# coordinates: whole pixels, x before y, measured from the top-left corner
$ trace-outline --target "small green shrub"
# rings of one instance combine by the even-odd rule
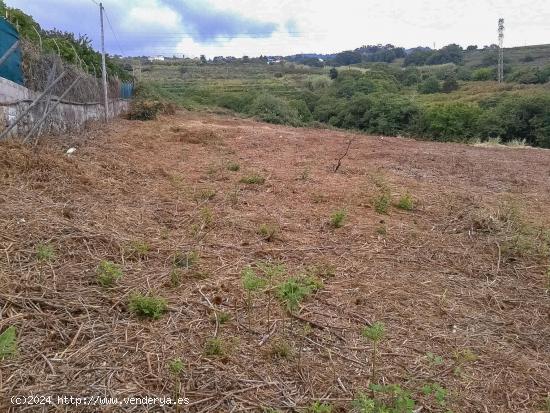
[[[229,171],[236,172],[240,170],[240,165],[237,163],[232,162],[227,165],[227,168]]]
[[[130,297],[129,306],[129,310],[136,315],[144,318],[159,319],[167,310],[167,304],[164,298],[153,296],[145,296],[139,293],[135,293]]]
[[[138,241],[133,241],[128,244],[125,248],[125,255],[127,259],[134,260],[138,260],[145,259],[149,252],[149,248],[148,244],[143,241],[136,240]]]
[[[111,287],[123,276],[123,272],[120,266],[110,261],[101,261],[96,271],[97,276],[97,280],[100,285],[107,288]]]
[[[399,200],[396,206],[400,209],[408,211],[412,211],[414,208],[414,202],[412,198],[409,194],[404,194]]]
[[[212,189],[203,189],[196,194],[195,199],[195,200],[200,201],[208,201],[213,199],[216,195],[216,191]]]
[[[0,336],[0,361],[13,356],[17,353],[17,339],[16,328],[13,326],[9,326]]]
[[[266,283],[266,280],[262,278],[257,276],[255,272],[251,267],[246,267],[242,272],[242,284],[245,291],[249,294],[256,292],[265,287]]]
[[[308,413],[332,413],[333,410],[332,405],[316,401],[308,407]]]
[[[212,338],[207,340],[205,344],[204,351],[205,355],[210,356],[221,356],[225,354],[225,345],[221,338]]]
[[[415,402],[412,398],[410,393],[397,385],[380,385],[372,384],[368,387],[373,391],[373,394],[378,394],[382,396],[381,398],[372,398],[364,393],[359,393],[353,401],[353,408],[359,413],[413,413],[415,405]]]
[[[265,178],[262,176],[258,174],[253,174],[251,175],[245,176],[241,178],[240,182],[245,184],[252,185],[261,185],[265,183]]]
[[[439,356],[439,355],[429,352],[427,354],[426,352],[426,357],[429,363],[434,366],[439,366],[445,363],[443,357]]]
[[[40,244],[36,246],[36,258],[38,261],[49,262],[53,261],[55,258],[55,250],[52,244]]]
[[[370,326],[366,327],[362,330],[361,335],[371,341],[373,345],[372,364],[372,368],[371,383],[376,384],[377,362],[377,352],[378,344],[383,338],[385,334],[385,327],[383,323],[379,322],[375,322]]]
[[[231,320],[231,316],[229,313],[221,311],[217,312],[217,318],[220,325],[221,325],[225,324]],[[215,323],[216,316],[215,317],[214,315],[213,320]]]
[[[384,336],[385,334],[385,327],[383,323],[379,322],[375,322],[370,326],[366,327],[362,330],[361,335],[366,338],[375,343],[379,342]]]
[[[278,231],[278,227],[274,225],[270,224],[261,224],[258,230],[258,233],[265,241],[270,242],[274,240]]]
[[[188,269],[198,264],[200,258],[199,254],[196,250],[192,250],[185,253],[178,252],[174,255],[173,260],[173,265],[177,268]]]
[[[173,268],[170,273],[170,280],[172,287],[176,288],[180,286],[181,285],[183,276],[182,271],[180,268]]]
[[[175,358],[169,362],[168,366],[170,373],[171,373],[176,376],[182,373],[185,369],[185,363],[179,358]]]
[[[440,406],[445,406],[448,393],[448,391],[437,383],[427,384],[422,387],[422,392],[425,396],[432,395]]]
[[[376,233],[381,236],[383,236],[387,235],[387,229],[385,225],[381,225],[376,229]]]
[[[374,201],[374,207],[376,212],[380,214],[387,214],[390,206],[391,204],[391,196],[389,192],[384,192],[384,193],[377,197]]]
[[[330,219],[330,223],[333,228],[339,228],[343,227],[345,220],[347,216],[347,212],[344,210],[340,210],[336,211],[332,214]]]
[[[292,348],[290,344],[286,340],[282,339],[277,339],[272,342],[269,350],[269,354],[274,358],[290,359],[294,353]]]
[[[298,308],[301,301],[312,293],[311,288],[303,283],[303,281],[297,278],[291,278],[286,281],[278,287],[277,292],[279,299],[285,304],[286,308],[289,313],[294,313]]]

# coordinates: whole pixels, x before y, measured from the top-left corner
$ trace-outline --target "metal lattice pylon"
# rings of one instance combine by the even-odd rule
[[[504,47],[503,49],[504,41],[504,19],[500,18],[498,22],[498,36],[499,40],[498,63],[498,82],[501,83],[504,81]]]

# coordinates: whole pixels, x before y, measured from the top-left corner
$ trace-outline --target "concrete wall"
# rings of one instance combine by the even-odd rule
[[[86,103],[86,104],[62,101],[44,123],[42,130],[44,134],[55,134],[82,129],[90,122],[102,119],[103,115],[103,106],[98,103]],[[0,77],[0,133],[15,121],[19,115],[25,111],[39,94],[6,79]],[[42,118],[46,107],[46,99],[43,99],[40,104],[36,105],[18,124],[10,133],[10,136],[25,136],[36,121]],[[109,110],[109,117],[113,118],[127,112],[129,108],[129,101],[119,99],[110,101]],[[51,98],[50,108],[57,102],[58,98]]]

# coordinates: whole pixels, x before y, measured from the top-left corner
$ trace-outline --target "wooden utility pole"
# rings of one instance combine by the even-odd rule
[[[101,38],[102,60],[102,81],[103,85],[104,107],[104,119],[106,123],[108,120],[108,93],[107,78],[106,65],[105,46],[104,23],[104,9],[102,3],[99,3],[100,9],[101,33]]]

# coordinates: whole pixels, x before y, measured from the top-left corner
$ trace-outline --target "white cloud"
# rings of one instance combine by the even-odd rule
[[[358,47],[364,44],[391,43],[403,47],[432,46],[435,42],[438,47],[451,43],[485,45],[497,42],[496,26],[499,16],[506,19],[506,46],[548,43],[550,38],[550,0],[465,0],[461,2],[446,0],[212,0],[104,0],[124,48],[135,53],[139,51],[150,54],[223,55],[241,55],[279,54],[283,55],[304,52],[334,52]],[[203,32],[201,38],[189,35],[189,21],[186,27],[186,15],[179,15],[165,4],[184,2],[195,11],[204,10],[207,14],[214,10],[242,17],[243,21],[274,23],[278,28],[271,37],[250,39],[238,34],[225,35],[213,42]],[[38,21],[45,20],[48,25],[77,32],[84,30],[93,31],[92,37],[97,36],[96,23],[97,15],[88,13],[94,6],[89,0],[7,0],[7,4],[33,11]],[[84,21],[74,22],[74,17],[62,14],[79,7],[88,12],[82,13]],[[289,20],[300,33],[290,36],[287,30]],[[115,47],[108,34],[108,47]],[[201,22],[193,21],[195,27]]]

